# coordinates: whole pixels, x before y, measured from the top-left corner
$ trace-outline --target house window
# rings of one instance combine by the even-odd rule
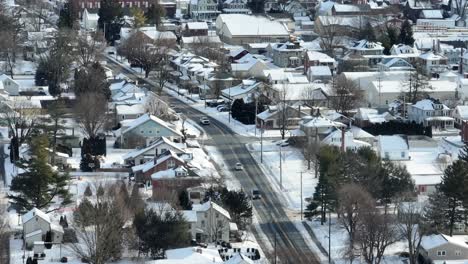
[[[401,152],[401,158],[405,158],[405,152]]]
[[[171,159],[171,160],[168,161],[168,168],[172,168],[175,167],[175,161]]]
[[[144,134],[144,130],[139,131],[142,133],[140,134]]]
[[[201,222],[201,226],[204,227],[205,227],[205,221],[203,219]]]
[[[459,251],[455,251],[455,255],[457,256],[461,256],[461,252]]]
[[[445,256],[446,255],[446,251],[444,250],[442,251],[437,251],[437,256]]]
[[[216,218],[219,218],[219,213],[216,213]]]

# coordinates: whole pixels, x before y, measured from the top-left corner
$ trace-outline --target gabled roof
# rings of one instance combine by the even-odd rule
[[[408,150],[409,148],[407,141],[407,140],[402,137],[398,135],[384,136],[380,135],[379,137],[378,135],[378,142],[379,146],[382,151],[394,150],[398,151],[403,150]]]
[[[458,107],[457,105],[455,109],[458,113],[460,117],[460,118],[464,119],[468,119],[468,105],[459,105]]]
[[[124,134],[147,122],[150,121],[154,122],[163,127],[169,130],[175,134],[181,136],[183,135],[178,131],[169,127],[166,122],[152,115],[148,114],[145,114],[131,122],[125,130],[123,130],[122,134]]]
[[[158,146],[162,145],[164,143],[169,145],[178,151],[182,152],[180,153],[185,153],[185,150],[182,149],[173,142],[168,139],[165,137],[161,137],[161,138],[154,142],[149,145],[148,147],[140,149],[135,150],[128,153],[123,156],[123,158],[124,160],[132,158],[135,158],[144,153],[157,147]]]
[[[23,224],[34,218],[36,216],[40,217],[41,218],[47,222],[50,223],[50,218],[47,214],[36,208],[34,208],[22,216],[22,220]]]
[[[231,219],[229,212],[222,207],[215,203],[211,201],[209,201],[202,204],[194,204],[192,208],[192,210],[197,211],[207,211],[211,208],[212,208],[220,213],[229,219]]]
[[[135,166],[132,167],[132,171],[135,172],[141,171],[144,173],[148,171],[157,165],[162,163],[172,157],[173,158],[183,163],[185,163],[185,161],[179,157],[178,157],[176,153],[170,150],[160,156],[155,160],[151,160],[143,164]]]
[[[441,104],[439,101],[435,100],[428,99],[424,99],[419,101],[413,105],[411,106],[422,110],[434,110],[436,104]],[[442,103],[443,109],[449,109],[448,107],[443,104]]]

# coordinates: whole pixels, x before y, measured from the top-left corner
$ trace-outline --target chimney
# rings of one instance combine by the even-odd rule
[[[461,133],[461,138],[463,143],[467,144],[468,142],[468,122],[466,121],[462,121],[462,125],[460,135]]]
[[[344,153],[345,149],[345,128],[342,128],[341,131],[341,149]]]

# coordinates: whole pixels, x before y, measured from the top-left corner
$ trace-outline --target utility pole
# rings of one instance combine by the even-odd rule
[[[256,138],[257,126],[257,122],[258,106],[258,100],[257,96],[254,96],[255,100],[255,118],[254,116],[255,120],[255,136]]]
[[[301,208],[300,214],[301,216],[301,222],[303,219],[303,173],[304,172],[300,171],[300,192],[301,204],[300,202]]]
[[[277,264],[277,235],[275,231],[274,244],[274,264]]]
[[[231,116],[231,104],[232,106],[231,99],[231,88],[229,88],[229,108],[228,121],[230,124]]]
[[[329,217],[328,216],[329,220],[328,218],[329,225],[328,236],[328,252],[329,260],[329,264],[331,264],[331,211],[329,207],[329,213],[328,211]]]
[[[280,189],[283,190],[282,177],[282,147],[280,143],[279,149],[280,151],[279,150],[280,164]]]
[[[261,156],[260,158],[262,164],[263,162],[263,131],[264,133],[263,128],[263,121],[261,121],[261,132],[260,130],[261,136]]]

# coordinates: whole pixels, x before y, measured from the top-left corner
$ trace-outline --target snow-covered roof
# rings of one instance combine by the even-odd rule
[[[252,92],[261,84],[263,84],[261,82],[257,82],[253,80],[243,80],[243,82],[238,85],[222,90],[222,93],[224,96],[233,98],[234,97],[238,97]]]
[[[122,104],[120,105],[116,105],[116,111],[117,115],[134,115],[141,114],[145,113],[144,105],[142,104],[138,104],[130,105]]]
[[[334,6],[333,6],[336,12],[360,12],[361,10],[358,6],[354,5],[344,4],[334,4]]]
[[[443,16],[441,10],[422,10],[422,16],[427,19],[443,19]]]
[[[164,154],[156,158],[158,159],[154,160],[151,160],[143,164],[135,166],[132,167],[132,171],[135,172],[141,171],[144,173],[148,171],[157,165],[160,164],[165,161],[172,157],[173,158],[180,161],[180,162],[185,163],[185,161],[176,155],[173,151],[169,150]]]
[[[156,123],[172,132],[177,135],[182,136],[182,134],[178,131],[174,129],[169,127],[166,122],[160,119],[153,115],[147,114],[145,114],[129,123],[127,128],[121,133],[124,134],[147,122],[150,121],[156,122]]]
[[[419,59],[420,58],[424,60],[428,60],[432,61],[445,59],[445,57],[441,55],[437,54],[435,54],[431,51],[430,51],[423,53],[419,55]]]
[[[327,66],[313,66],[309,67],[308,73],[312,76],[331,76],[332,74],[330,68]]]
[[[314,117],[310,120],[303,123],[303,126],[306,127],[322,128],[335,127],[344,127],[345,125],[339,122],[335,122],[323,117],[319,116],[318,117]]]
[[[235,255],[230,258],[230,259],[223,263],[226,264],[254,264],[255,262],[246,256],[241,253],[236,253]]]
[[[187,28],[190,30],[208,30],[208,24],[205,22],[188,22],[187,24]]]
[[[27,222],[36,216],[37,216],[50,223],[50,218],[47,214],[40,210],[36,208],[34,208],[22,216],[22,220],[23,224]]]
[[[363,40],[357,41],[348,46],[348,49],[353,50],[383,50],[384,48],[380,42],[371,42],[364,39]]]
[[[42,234],[42,230],[41,229],[37,229],[39,230],[36,230],[25,235],[25,238],[27,238]]]
[[[421,243],[421,247],[425,249],[425,250],[429,250],[443,245],[447,243],[449,243],[448,242],[442,234],[432,234],[434,235],[425,236],[422,238]]]
[[[394,150],[399,151],[404,150],[408,150],[408,144],[406,140],[400,136],[396,135],[386,136],[382,135],[378,136],[378,143],[381,151],[390,151]]]
[[[464,120],[468,119],[468,105],[458,105],[460,106],[456,106],[455,111],[460,115],[458,116],[462,119],[466,119]]]
[[[165,255],[166,255],[166,259],[151,261],[145,263],[150,264],[176,264],[185,263],[196,264],[219,263],[223,262],[219,254],[218,249],[214,248],[186,247],[188,248],[182,248],[166,250]]]
[[[181,153],[182,153],[186,152],[175,143],[165,137],[162,137],[157,140],[149,145],[148,147],[134,150],[124,155],[123,158],[124,160],[138,157],[139,156],[159,146],[164,143],[170,146]]]
[[[196,211],[190,210],[183,210],[182,212],[186,221],[190,223],[198,222],[197,221],[197,215]]]
[[[351,126],[351,129],[350,129],[353,134],[353,137],[357,139],[363,139],[368,138],[372,139],[376,137],[360,128],[355,126]]]
[[[208,201],[202,204],[195,204],[192,206],[192,210],[197,211],[207,211],[211,209],[209,208],[212,208],[220,213],[229,219],[231,219],[229,212],[217,204],[211,201]]]
[[[241,14],[220,14],[217,19],[216,25],[218,26],[218,21],[220,21],[220,25],[228,30],[232,36],[260,36],[264,35],[273,36],[281,36],[288,37],[289,33],[286,28],[281,23],[277,21],[273,21],[265,17],[261,16],[257,16]],[[220,27],[218,30],[222,30]]]
[[[179,167],[175,168],[171,168],[166,170],[158,171],[152,174],[151,177],[152,180],[164,179],[175,178],[177,175],[177,173],[187,173],[187,169],[183,167]]]
[[[324,53],[316,51],[307,51],[306,53],[309,60],[312,61],[318,61],[324,63],[335,63],[335,59]]]
[[[417,108],[423,110],[435,110],[435,104],[441,104],[443,107],[443,109],[449,109],[448,107],[438,102],[434,102],[433,100],[429,99],[424,99],[419,101],[413,105],[412,106],[412,107]]]

